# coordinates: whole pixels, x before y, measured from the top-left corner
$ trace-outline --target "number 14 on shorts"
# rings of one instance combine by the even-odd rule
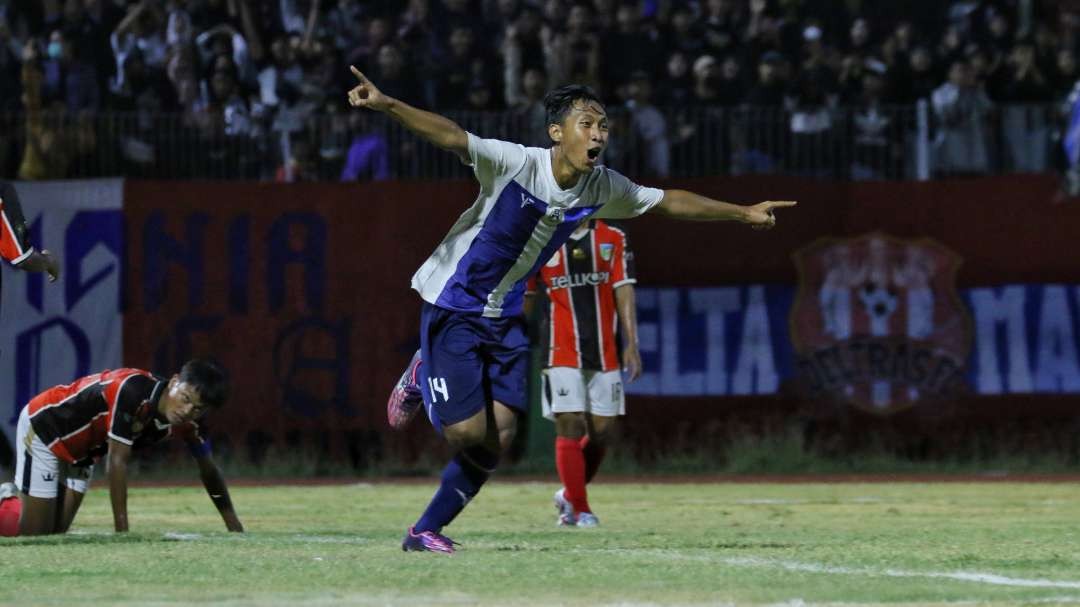
[[[441,395],[444,402],[448,402],[449,398],[448,389],[445,378],[437,377],[429,377],[428,381],[433,404],[438,402],[437,394]]]

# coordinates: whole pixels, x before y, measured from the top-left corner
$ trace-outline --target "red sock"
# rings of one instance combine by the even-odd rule
[[[19,520],[21,512],[21,500],[17,497],[13,497],[0,501],[0,536],[7,537],[13,537],[18,536],[19,524]]]
[[[602,462],[606,454],[606,447],[597,441],[591,441],[587,435],[581,439],[580,444],[583,452],[585,465],[585,483],[591,482],[597,473]]]
[[[571,504],[576,512],[591,512],[587,499],[585,476],[585,462],[581,446],[578,440],[562,437],[556,437],[556,463],[559,476],[565,489],[564,496]]]

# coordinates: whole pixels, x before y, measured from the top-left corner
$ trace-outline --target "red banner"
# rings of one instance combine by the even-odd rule
[[[417,345],[418,297],[408,288],[409,278],[475,196],[476,185],[466,182],[350,184],[261,184],[152,182],[128,181],[125,188],[126,256],[124,331],[124,363],[167,373],[191,356],[213,356],[225,364],[233,375],[234,395],[226,410],[214,415],[214,434],[225,447],[254,455],[299,449],[351,456],[356,464],[387,451],[409,455],[432,436],[429,429],[389,433],[384,410],[386,395]],[[627,222],[642,285],[683,286],[797,282],[792,252],[823,237],[843,237],[878,231],[905,238],[931,237],[965,259],[957,275],[960,287],[1009,283],[1080,282],[1080,262],[1074,253],[1080,228],[1080,205],[1051,204],[1056,185],[1049,177],[1014,177],[927,183],[833,183],[770,177],[699,180],[659,185],[687,189],[740,204],[765,199],[798,199],[799,207],[779,213],[779,227],[771,232],[748,231],[744,226],[679,222],[651,216]],[[771,410],[781,420],[796,409],[795,401],[782,397],[687,399],[673,420],[665,399],[634,397],[627,428],[640,446],[677,432],[691,419],[699,426],[736,416],[745,424]]]

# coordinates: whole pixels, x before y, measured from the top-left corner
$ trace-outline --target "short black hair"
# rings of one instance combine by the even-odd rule
[[[214,409],[220,408],[228,398],[230,390],[230,382],[224,369],[214,362],[200,359],[193,359],[184,364],[179,373],[179,380],[193,386],[198,393],[200,400],[204,406]]]
[[[577,84],[571,84],[559,87],[550,91],[544,98],[547,124],[561,124],[572,108],[575,101],[595,102],[603,107],[604,103],[593,89],[589,86]]]

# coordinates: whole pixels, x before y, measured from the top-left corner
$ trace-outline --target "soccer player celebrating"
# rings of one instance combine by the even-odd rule
[[[599,220],[593,220],[581,226],[527,284],[526,311],[532,305],[533,295],[541,285],[548,294],[547,358],[542,392],[543,414],[556,423],[556,468],[564,487],[554,494],[559,526],[596,527],[599,522],[589,506],[586,485],[596,474],[606,452],[605,444],[617,417],[626,413],[619,354],[616,349],[616,316],[621,326],[624,346],[620,360],[629,382],[638,378],[642,367],[638,347],[634,287],[633,255],[624,232]]]
[[[95,459],[107,456],[107,472],[115,531],[128,532],[127,495],[127,465],[133,451],[174,436],[184,440],[199,467],[203,484],[230,532],[244,530],[233,508],[224,479],[212,459],[209,442],[202,436],[197,420],[208,410],[220,408],[228,396],[228,382],[222,370],[212,363],[193,359],[168,380],[139,369],[116,369],[84,377],[68,385],[55,386],[34,397],[20,414],[17,427],[15,485],[21,494],[21,515],[18,520],[18,535],[66,533],[87,491]]]
[[[51,281],[55,281],[59,275],[59,267],[57,261],[47,250],[37,251],[30,245],[28,230],[25,224],[18,196],[14,187],[9,182],[0,182],[0,256],[19,269],[31,272],[47,272]]]
[[[383,112],[431,143],[454,154],[473,168],[481,193],[413,277],[411,284],[424,301],[421,314],[421,368],[416,359],[405,376],[417,380],[430,421],[457,452],[442,474],[440,486],[425,511],[404,536],[403,550],[454,553],[454,543],[441,532],[479,491],[497,465],[501,451],[510,444],[516,429],[517,415],[525,411],[529,348],[522,311],[525,281],[561,247],[584,219],[595,218],[629,218],[649,211],[689,220],[735,220],[766,228],[775,224],[773,209],[795,205],[794,201],[768,201],[745,207],[718,201],[682,190],[662,190],[643,187],[598,163],[608,138],[608,119],[602,102],[590,88],[578,85],[563,86],[549,93],[545,100],[551,149],[532,148],[470,134],[448,118],[410,106],[384,94],[355,67],[350,68],[359,83],[347,94],[351,106]]]

